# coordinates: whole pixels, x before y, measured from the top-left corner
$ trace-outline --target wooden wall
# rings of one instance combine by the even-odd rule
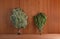
[[[44,26],[42,34],[43,33],[60,33],[60,23],[59,25],[60,21],[60,0],[0,0],[0,33],[5,33],[3,34],[12,33],[16,33],[17,31],[17,29],[12,26],[14,26],[10,20],[10,15],[12,14],[11,11],[14,7],[15,8],[19,7],[23,9],[25,11],[29,18],[28,19],[28,24],[26,28],[27,29],[21,29],[21,33],[24,34],[22,33],[27,34],[38,34],[39,32],[35,25],[34,24],[33,20],[33,16],[37,14],[39,12],[44,12],[46,14],[47,18],[47,21],[45,26],[44,24],[45,28]]]

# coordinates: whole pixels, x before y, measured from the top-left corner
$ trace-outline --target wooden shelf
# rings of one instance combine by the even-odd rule
[[[60,34],[47,34],[39,35],[27,34],[21,35],[9,34],[0,34],[0,39],[60,39]]]

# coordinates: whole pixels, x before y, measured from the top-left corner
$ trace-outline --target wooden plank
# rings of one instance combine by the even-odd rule
[[[1,39],[60,39],[60,34],[44,34],[40,35],[28,34],[20,35],[8,34],[4,34],[2,35],[1,33],[0,38]]]

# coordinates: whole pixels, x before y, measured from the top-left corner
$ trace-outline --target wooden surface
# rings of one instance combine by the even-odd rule
[[[28,20],[28,24],[26,28],[27,29],[22,29],[21,32],[23,34],[38,34],[39,32],[36,26],[35,24],[34,26],[33,16],[37,14],[39,13],[37,12],[44,12],[46,14],[47,18],[47,21],[45,26],[44,24],[45,28],[44,26],[42,34],[43,33],[60,33],[60,0],[0,0],[0,33],[8,34],[6,33],[10,34],[8,33],[12,34],[10,33],[16,33],[17,32],[16,28],[12,27],[14,26],[10,20],[10,15],[12,14],[11,11],[14,7],[15,8],[19,7],[23,9],[28,16],[29,17]]]
[[[37,35],[31,34],[19,35],[14,35],[12,34],[8,35],[10,34],[6,34],[4,35],[0,35],[0,39],[60,39],[60,34],[47,34]]]

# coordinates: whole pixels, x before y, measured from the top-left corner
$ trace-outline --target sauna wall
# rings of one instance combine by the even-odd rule
[[[47,17],[47,21],[45,25],[44,26],[42,33],[46,34],[49,33],[60,33],[60,0],[0,0],[0,33],[3,34],[12,34],[17,32],[17,30],[14,26],[10,20],[10,15],[12,14],[11,11],[13,8],[22,8],[24,10],[28,17],[28,24],[26,28],[24,29],[20,29],[21,33],[24,34],[39,34],[39,31],[34,23],[33,16],[35,16],[35,15],[39,13],[37,12],[44,12],[45,13]]]

